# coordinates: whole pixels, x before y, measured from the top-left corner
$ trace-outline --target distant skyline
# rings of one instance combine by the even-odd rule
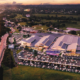
[[[58,4],[59,6],[59,4],[63,5],[61,4],[80,4],[80,0],[10,0],[12,1],[8,0],[0,0],[0,4],[5,4],[5,3],[9,4],[13,4],[14,1],[16,4],[21,3],[24,5],[31,5],[44,4],[55,4],[53,5]]]

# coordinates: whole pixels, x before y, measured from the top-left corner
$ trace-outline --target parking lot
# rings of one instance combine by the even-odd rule
[[[80,73],[80,62],[79,58],[78,60],[70,58],[63,57],[63,58],[59,56],[53,56],[47,55],[41,54],[43,55],[39,54],[37,56],[33,56],[35,55],[31,52],[22,51],[24,52],[20,52],[17,56],[19,60],[18,64],[21,65],[31,66],[35,67],[44,68],[52,69],[64,71],[75,72]]]

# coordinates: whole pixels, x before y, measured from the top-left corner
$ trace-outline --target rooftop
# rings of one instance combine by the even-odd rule
[[[74,28],[67,27],[69,28],[66,29],[76,31],[80,31],[80,29]]]

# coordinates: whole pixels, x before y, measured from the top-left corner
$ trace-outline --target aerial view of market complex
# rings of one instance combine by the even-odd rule
[[[80,80],[77,77],[76,75],[80,76],[80,13],[79,8],[80,10],[80,5],[75,7],[75,9],[73,5],[67,7],[67,5],[59,6],[47,5],[49,6],[44,5],[40,5],[34,6],[35,5],[27,6],[16,5],[10,6],[12,5],[4,7],[5,6],[1,6],[0,9],[0,14],[2,15],[0,18],[0,30],[1,34],[2,34],[0,40],[0,66],[5,67],[5,66],[10,68],[12,69],[8,69],[13,73],[10,73],[10,71],[7,75],[7,71],[8,70],[4,71],[3,76],[5,75],[6,76],[2,78],[5,80],[6,80],[8,74],[12,74],[12,78],[14,79],[10,79],[8,78],[7,80],[26,80],[24,79],[31,80]],[[58,76],[59,75],[60,76],[64,75],[67,77],[62,77],[59,79],[58,79],[59,77],[52,79],[52,75],[47,74],[48,71],[46,70],[50,70],[52,71],[51,74],[55,73],[57,76],[58,71],[59,72]],[[44,70],[43,75],[51,76],[51,79],[47,79],[47,77],[43,78],[43,76],[40,76],[40,79],[36,78],[36,76],[43,74],[39,71],[39,75],[37,70],[37,72],[35,72],[37,69]],[[19,77],[19,75],[22,75],[26,73],[29,77],[29,78]],[[34,73],[35,77],[34,79],[30,78],[30,76],[33,72]],[[33,70],[31,69],[36,70],[31,73],[31,74],[29,73],[28,69]],[[76,76],[75,78],[69,76],[71,74]],[[19,69],[20,68],[20,72],[18,74]],[[18,78],[15,76],[18,75]],[[1,26],[5,26],[3,27],[1,27]],[[23,68],[20,67],[25,67]],[[22,70],[25,69],[24,71]]]

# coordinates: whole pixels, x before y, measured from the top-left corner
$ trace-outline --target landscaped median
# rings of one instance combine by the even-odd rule
[[[22,51],[20,49],[16,51],[17,54]]]
[[[17,67],[13,67],[15,68],[5,70],[3,74],[3,80],[80,80],[80,74],[78,74],[66,72],[59,71],[46,69],[38,68],[31,67],[27,66],[19,66]]]

